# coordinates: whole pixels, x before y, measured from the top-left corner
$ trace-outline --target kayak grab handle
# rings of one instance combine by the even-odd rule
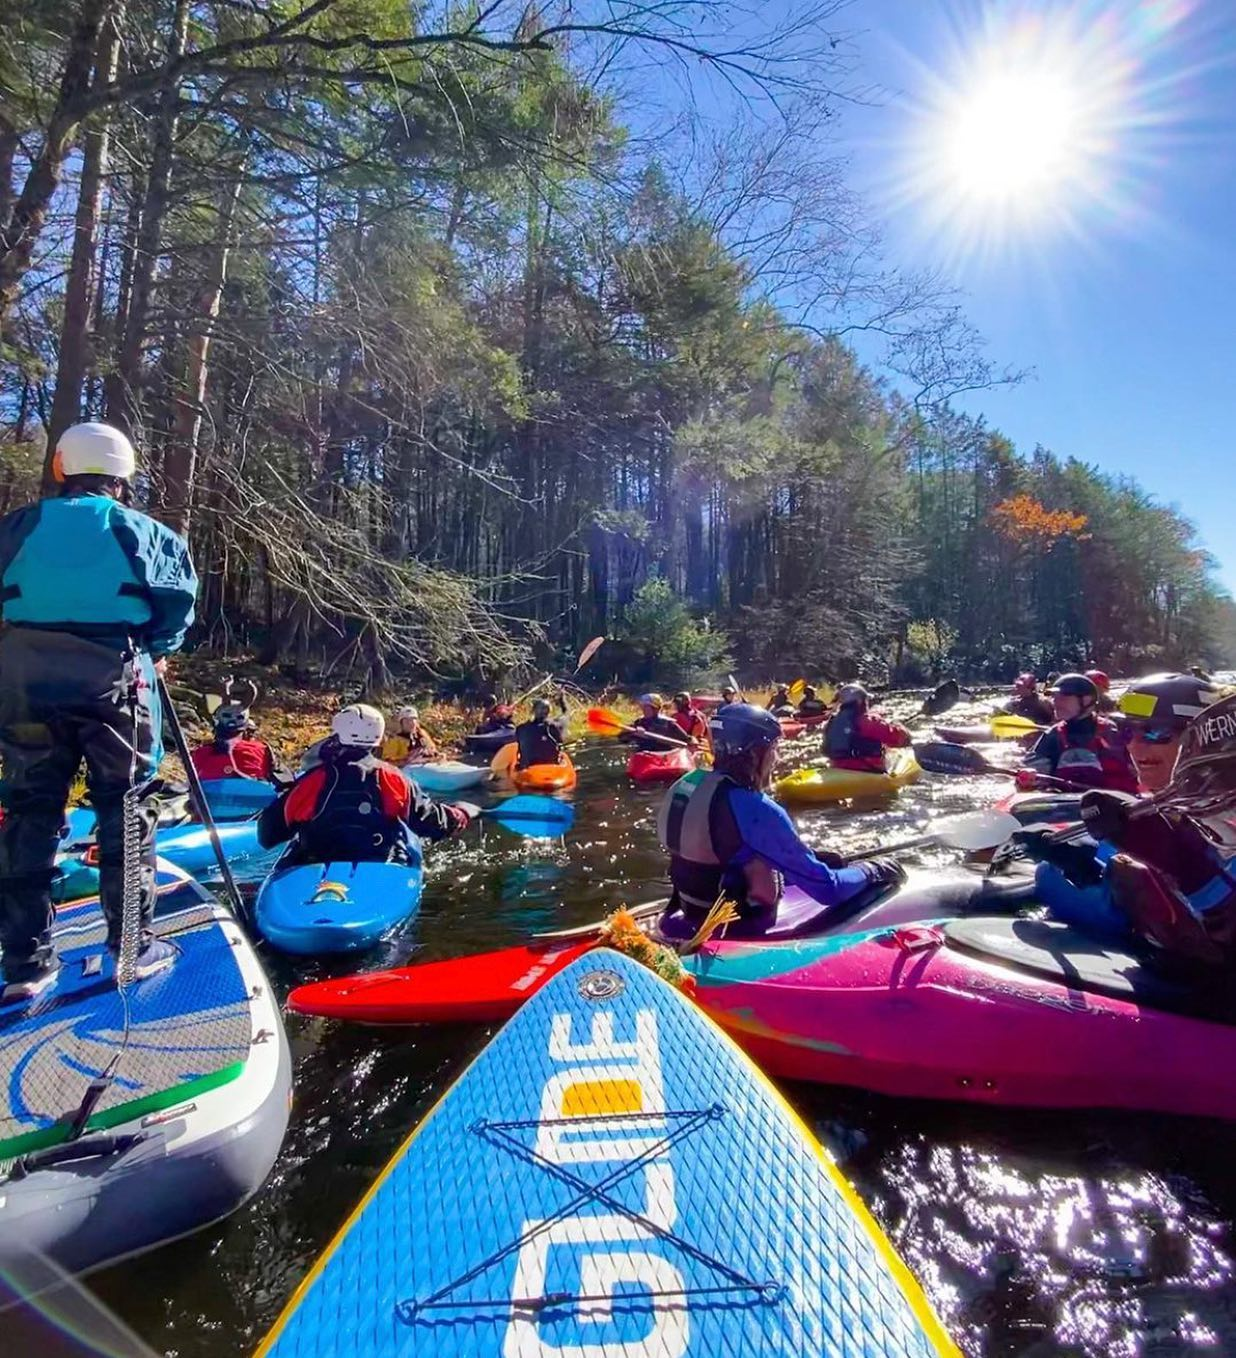
[[[23,1179],[33,1172],[87,1159],[106,1157],[125,1153],[147,1137],[143,1134],[124,1134],[120,1135],[106,1135],[84,1138],[30,1153],[17,1159],[13,1164],[8,1176],[10,1182]]]
[[[924,951],[943,946],[945,942],[944,934],[937,928],[930,926],[908,926],[893,930],[883,941],[888,945],[909,953]]]

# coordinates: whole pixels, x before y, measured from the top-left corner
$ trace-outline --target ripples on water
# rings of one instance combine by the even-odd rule
[[[787,1091],[843,1164],[924,1285],[962,1349],[976,1358],[1164,1358],[1168,1355],[1236,1354],[1236,1310],[1231,1233],[1236,1210],[1231,1128],[1137,1114],[1086,1115],[898,1102],[847,1090],[798,1086]],[[93,1278],[92,1285],[155,1349],[180,1358],[212,1358],[249,1351],[397,1146],[486,1040],[483,1029],[367,1029],[288,1016],[297,1088],[290,1132],[271,1180],[248,1206],[218,1227]],[[423,909],[416,923],[365,965],[452,956],[521,942],[535,930],[584,922],[617,905],[665,894],[665,860],[656,846],[653,818],[661,793],[629,786],[618,749],[595,743],[579,753],[578,821],[566,845],[529,844],[494,827],[430,851]],[[999,778],[927,778],[885,808],[816,810],[797,816],[808,842],[845,852],[885,845],[920,834],[932,818],[993,802],[1009,785]],[[304,979],[355,970],[359,964],[298,963],[266,952],[264,960],[281,992]],[[793,746],[794,763],[817,756],[818,735]],[[917,862],[950,861],[951,855],[928,852]]]

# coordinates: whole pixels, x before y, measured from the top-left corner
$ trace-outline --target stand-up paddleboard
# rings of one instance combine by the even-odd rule
[[[410,845],[408,863],[368,862],[276,866],[263,883],[256,899],[254,915],[258,929],[271,944],[288,953],[318,955],[357,951],[374,945],[392,928],[412,918],[419,909],[423,880],[422,862],[419,849]]]
[[[875,1358],[957,1353],[913,1278],[843,1177],[770,1082],[688,999],[624,956],[600,949],[560,975],[513,1018],[398,1152],[299,1288],[258,1353],[279,1358],[511,1358],[553,1354],[565,1358],[714,1358],[718,1355]]]
[[[55,984],[34,999],[0,1004],[0,1268],[34,1248],[73,1273],[94,1268],[191,1232],[232,1212],[261,1185],[274,1162],[287,1126],[291,1081],[288,1049],[276,999],[251,947],[228,912],[180,872],[162,890],[154,931],[181,951],[173,968],[118,991],[99,901],[77,901],[58,910],[53,932],[62,967]]]

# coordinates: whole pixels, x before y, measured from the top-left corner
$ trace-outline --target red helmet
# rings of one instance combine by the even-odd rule
[[[1020,694],[1033,693],[1037,688],[1037,678],[1032,672],[1022,672],[1014,681],[1012,687],[1014,692]]]
[[[1106,693],[1110,690],[1111,684],[1110,677],[1104,672],[1098,669],[1085,672],[1085,677],[1089,678],[1095,685],[1101,693]]]

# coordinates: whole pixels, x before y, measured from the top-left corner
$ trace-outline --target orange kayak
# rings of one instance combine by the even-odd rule
[[[575,768],[569,757],[563,753],[561,762],[554,764],[543,764],[531,765],[525,768],[513,768],[510,772],[510,777],[515,786],[521,790],[536,791],[547,791],[566,790],[576,786],[577,776]]]

